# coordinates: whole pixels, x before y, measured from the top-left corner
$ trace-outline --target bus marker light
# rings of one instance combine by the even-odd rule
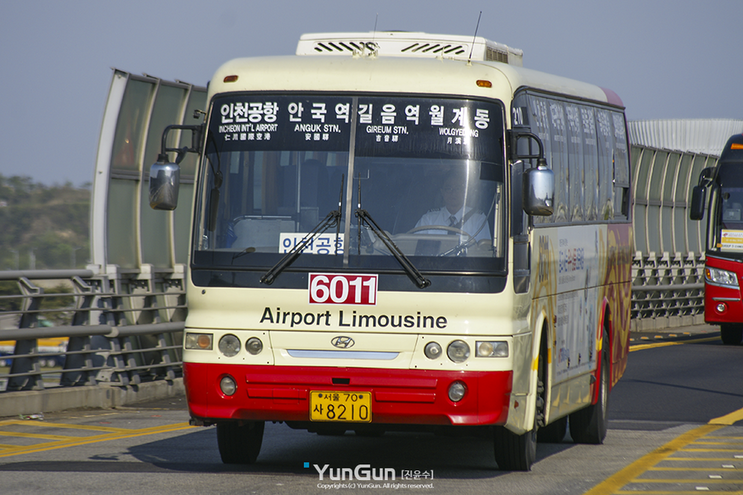
[[[185,349],[212,350],[212,334],[186,333],[185,342]]]
[[[452,402],[458,402],[462,400],[466,393],[467,389],[464,383],[459,381],[455,381],[449,386],[448,396]]]
[[[232,396],[236,391],[237,386],[235,380],[230,376],[224,376],[220,382],[220,388],[223,394],[228,396]]]
[[[424,353],[427,358],[434,360],[441,356],[442,352],[441,346],[436,342],[429,342],[424,349]]]
[[[477,80],[476,83],[477,87],[490,88],[492,87],[492,82],[488,80]]]
[[[238,80],[238,76],[236,75],[227,75],[229,76],[225,76],[223,80],[224,83],[230,83],[235,82]]]
[[[509,354],[508,343],[500,341],[478,341],[476,344],[476,357],[508,357]]]
[[[257,355],[262,351],[263,347],[262,341],[256,337],[251,337],[246,344],[246,348],[248,352],[252,355]]]

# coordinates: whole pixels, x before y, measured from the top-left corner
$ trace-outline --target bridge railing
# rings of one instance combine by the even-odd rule
[[[17,283],[18,292],[0,295],[0,393],[102,384],[125,387],[158,380],[173,381],[182,375],[181,349],[186,307],[183,265],[176,265],[175,269],[157,271],[147,264],[140,270],[122,270],[110,264],[103,273],[93,270],[66,270],[10,271],[0,272],[0,280]],[[68,302],[60,308],[59,300]]]

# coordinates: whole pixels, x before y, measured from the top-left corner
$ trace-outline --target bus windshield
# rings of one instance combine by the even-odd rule
[[[713,198],[718,204],[718,214],[710,216],[712,222],[710,232],[713,236],[712,245],[722,252],[735,253],[739,255],[743,252],[743,187],[720,187],[719,190],[713,190]]]
[[[505,159],[503,107],[499,102],[464,99],[414,97],[238,94],[213,99],[197,203],[193,266],[269,269],[287,254],[304,246],[290,270],[324,269],[401,270],[394,251],[404,254],[420,270],[436,271],[471,270],[502,274],[505,269]]]

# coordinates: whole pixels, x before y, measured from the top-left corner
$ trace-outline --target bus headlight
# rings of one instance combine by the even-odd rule
[[[456,363],[461,363],[465,361],[469,358],[470,354],[470,349],[467,343],[461,340],[455,340],[449,344],[447,350],[447,354],[450,360]]]
[[[239,340],[236,336],[231,334],[227,334],[222,337],[219,342],[218,346],[220,351],[224,356],[229,357],[233,357],[240,351],[241,345]]]
[[[237,386],[235,380],[230,376],[224,376],[220,382],[220,388],[223,394],[228,396],[232,396],[236,391]]]
[[[509,356],[508,342],[500,341],[478,341],[476,344],[476,357],[500,357],[504,358]]]
[[[732,272],[715,268],[707,267],[705,269],[705,278],[708,283],[734,288],[738,288],[739,286],[736,274]]]
[[[424,349],[424,353],[427,358],[434,360],[441,356],[442,352],[441,346],[436,342],[430,342],[426,344]]]
[[[185,349],[212,350],[213,346],[213,335],[204,333],[192,333],[188,332],[185,336],[184,345]]]
[[[246,343],[246,348],[248,352],[252,355],[257,355],[262,351],[263,347],[262,341],[256,337],[251,337]]]

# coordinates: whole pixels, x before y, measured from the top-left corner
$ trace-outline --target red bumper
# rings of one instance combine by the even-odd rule
[[[184,377],[189,408],[192,416],[204,420],[232,419],[282,421],[309,421],[309,394],[311,390],[334,391],[372,391],[372,409],[373,423],[387,424],[474,425],[504,424],[507,418],[512,380],[512,371],[490,372],[430,371],[426,370],[388,370],[351,368],[288,367],[184,363]],[[448,387],[456,380],[466,383],[467,393],[461,401],[454,403],[448,397]],[[219,382],[226,375],[232,376],[238,384],[236,393],[227,397],[221,392]]]
[[[705,292],[704,296],[705,310],[705,321],[712,324],[731,323],[743,323],[743,303],[741,300],[741,290],[736,288],[724,287],[709,284],[705,282]],[[720,269],[730,271],[737,274],[739,279],[742,266],[740,262],[708,257],[706,262],[706,266]]]

